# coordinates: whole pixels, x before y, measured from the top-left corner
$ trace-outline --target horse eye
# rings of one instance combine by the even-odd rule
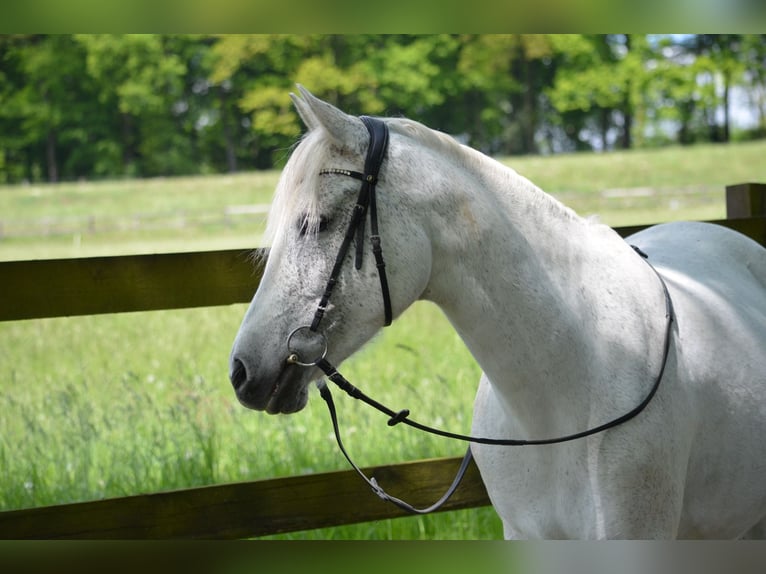
[[[320,216],[318,225],[315,232],[322,232],[326,230],[329,224],[328,218],[324,216]],[[299,235],[302,237],[306,235],[309,231],[309,222],[307,217],[302,220],[302,222],[299,231]]]

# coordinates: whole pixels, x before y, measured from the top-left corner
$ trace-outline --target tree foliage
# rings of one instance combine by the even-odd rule
[[[766,136],[766,37],[761,35],[693,35],[671,36],[616,35],[80,35],[0,35],[0,182],[220,172],[270,167],[283,161],[302,128],[288,96],[297,81],[331,102],[360,113],[409,116],[455,136],[488,153],[501,154],[623,148],[674,142],[727,141],[734,136]],[[757,123],[748,133],[734,132],[731,115],[734,94],[751,106]]]

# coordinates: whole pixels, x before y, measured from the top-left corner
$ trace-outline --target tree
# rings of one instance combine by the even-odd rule
[[[742,75],[743,88],[746,92],[751,105],[757,117],[757,126],[753,133],[758,137],[766,137],[766,35],[753,35],[743,35],[740,56],[744,69]]]
[[[711,114],[709,121],[711,141],[730,141],[731,125],[730,114],[731,106],[730,97],[732,86],[739,81],[744,69],[743,64],[739,56],[742,48],[742,35],[732,34],[723,34],[715,35],[704,34],[696,36],[696,43],[695,50],[699,55],[707,58],[713,71],[713,82],[717,107],[721,107],[723,111],[723,123],[719,126],[715,113]]]
[[[444,101],[445,72],[440,63],[454,52],[455,42],[448,36],[316,35],[296,36],[280,35],[230,36],[221,36],[213,47],[215,61],[210,76],[212,85],[230,87],[237,110],[247,118],[254,138],[254,151],[260,165],[267,166],[284,159],[284,152],[301,132],[301,126],[288,95],[298,82],[307,86],[317,95],[339,106],[371,114],[401,114],[422,117]],[[278,157],[271,157],[275,149]]]
[[[687,144],[695,142],[699,131],[699,110],[707,104],[710,94],[697,80],[700,73],[705,73],[705,62],[689,56],[685,48],[670,37],[657,40],[655,53],[650,62],[650,79],[647,97],[652,104],[648,113],[649,119],[656,127],[669,122],[676,125],[676,139],[678,143]]]
[[[731,107],[730,96],[732,88],[743,76],[744,66],[740,55],[742,39],[740,35],[684,35],[660,37],[657,41],[656,57],[653,62],[651,73],[651,98],[656,117],[661,121],[670,121],[677,124],[677,142],[685,144],[701,141],[729,141],[731,129],[730,111]]]
[[[217,112],[212,121],[221,128],[229,150],[234,146],[241,150],[247,150],[251,164],[257,167],[269,167],[273,165],[273,150],[286,148],[300,132],[297,116],[292,113],[289,96],[290,80],[300,60],[306,41],[304,37],[284,35],[224,35],[216,37],[211,49],[211,65],[208,77],[211,87],[216,90],[219,96]],[[246,125],[246,131],[241,133],[237,127]]]
[[[621,148],[631,148],[633,141],[633,125],[637,106],[641,101],[641,93],[646,82],[644,65],[645,43],[639,38],[627,35],[565,35],[552,38],[562,61],[553,86],[547,92],[556,111],[562,114],[578,114],[580,130],[586,129],[587,122],[596,125],[595,130],[599,135],[601,149],[611,148],[610,134],[615,130],[620,133],[615,139]],[[583,134],[577,134],[578,141]]]
[[[56,182],[63,175],[73,177],[86,173],[87,167],[82,150],[88,139],[88,128],[93,125],[96,114],[88,104],[92,97],[92,86],[85,75],[85,53],[69,35],[27,36],[6,37],[0,40],[0,51],[3,62],[4,87],[0,104],[0,124],[3,128],[0,140],[7,164],[9,157],[23,164],[10,168],[15,174],[6,174],[4,180],[22,178],[33,180],[43,178],[43,172],[49,181]]]
[[[194,164],[187,150],[188,142],[179,136],[173,118],[174,105],[182,99],[186,63],[173,50],[175,43],[173,37],[154,35],[79,35],[75,37],[87,50],[87,73],[98,85],[99,101],[111,110],[113,119],[119,123],[119,137],[116,142],[122,153],[122,172],[126,174],[147,175],[182,173]]]
[[[461,79],[460,86],[466,118],[465,129],[472,145],[491,153],[535,153],[537,149],[536,135],[544,120],[540,112],[544,107],[545,89],[552,80],[554,48],[552,37],[545,35],[483,35],[462,37],[458,68]]]
[[[752,133],[766,135],[766,35],[372,35],[8,35],[0,36],[0,182],[213,172],[272,167],[285,161],[302,128],[288,95],[298,81],[329,102],[358,113],[409,116],[455,136],[488,153],[501,154],[638,146],[669,141],[727,141],[731,136],[732,91],[742,89],[759,115],[760,128]]]

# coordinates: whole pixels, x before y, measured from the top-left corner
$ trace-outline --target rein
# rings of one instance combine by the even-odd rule
[[[564,443],[596,434],[618,426],[637,416],[651,401],[659,387],[668,361],[674,315],[672,301],[665,281],[648,260],[648,256],[637,247],[631,246],[644,260],[658,277],[664,293],[666,309],[666,326],[661,367],[649,392],[639,404],[628,412],[608,422],[589,429],[560,437],[540,439],[501,439],[471,436],[446,431],[423,424],[409,418],[410,410],[404,409],[396,412],[368,396],[342,376],[326,358],[328,341],[318,330],[352,241],[356,240],[355,268],[361,269],[363,254],[363,242],[366,217],[369,212],[371,223],[370,238],[379,276],[384,308],[384,327],[392,323],[391,301],[378,227],[375,191],[379,172],[388,143],[388,128],[384,122],[367,116],[360,116],[371,137],[365,162],[364,173],[334,168],[321,170],[319,175],[341,175],[360,180],[362,185],[350,222],[337,256],[323,295],[315,312],[311,325],[298,327],[289,334],[287,341],[288,352],[287,363],[305,367],[318,367],[335,384],[353,398],[361,401],[389,416],[388,425],[393,426],[401,423],[425,432],[448,438],[479,444],[506,446],[546,445]],[[419,509],[385,492],[373,477],[367,477],[349,456],[342,442],[335,405],[329,388],[323,380],[317,383],[321,395],[328,407],[338,447],[353,468],[379,497],[411,513],[424,514],[437,510],[446,502],[458,487],[472,459],[470,445],[451,486],[437,502],[426,508]],[[299,352],[305,352],[308,346],[313,358],[305,360]]]

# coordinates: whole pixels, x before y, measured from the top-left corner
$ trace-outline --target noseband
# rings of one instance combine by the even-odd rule
[[[577,433],[555,438],[527,440],[486,438],[453,433],[434,428],[410,419],[408,410],[395,411],[369,397],[343,377],[326,358],[328,347],[326,337],[318,331],[352,242],[356,241],[355,268],[361,270],[366,217],[369,212],[371,224],[370,238],[380,281],[384,311],[384,327],[392,323],[391,300],[378,228],[376,197],[376,186],[389,139],[388,127],[383,121],[366,116],[360,116],[369,133],[370,141],[365,161],[364,173],[343,169],[333,168],[321,170],[319,175],[341,175],[360,180],[362,184],[352,217],[337,255],[323,295],[317,307],[311,325],[301,326],[292,331],[287,339],[288,356],[285,361],[289,364],[304,367],[318,367],[335,384],[353,398],[360,400],[389,416],[388,425],[392,426],[401,423],[435,435],[478,444],[509,446],[548,445],[571,441],[599,433],[624,423],[638,415],[652,400],[663,377],[669,353],[674,313],[671,297],[663,278],[647,260],[647,255],[634,245],[633,248],[657,275],[664,293],[666,306],[666,325],[662,363],[658,374],[649,392],[638,405],[628,412],[606,423]],[[441,507],[458,487],[472,459],[471,450],[469,446],[454,481],[441,499],[427,508],[419,509],[385,492],[378,484],[374,477],[368,478],[349,456],[341,439],[335,405],[328,386],[321,380],[318,385],[322,397],[327,403],[339,449],[354,469],[379,497],[409,512],[420,514],[430,513]]]

